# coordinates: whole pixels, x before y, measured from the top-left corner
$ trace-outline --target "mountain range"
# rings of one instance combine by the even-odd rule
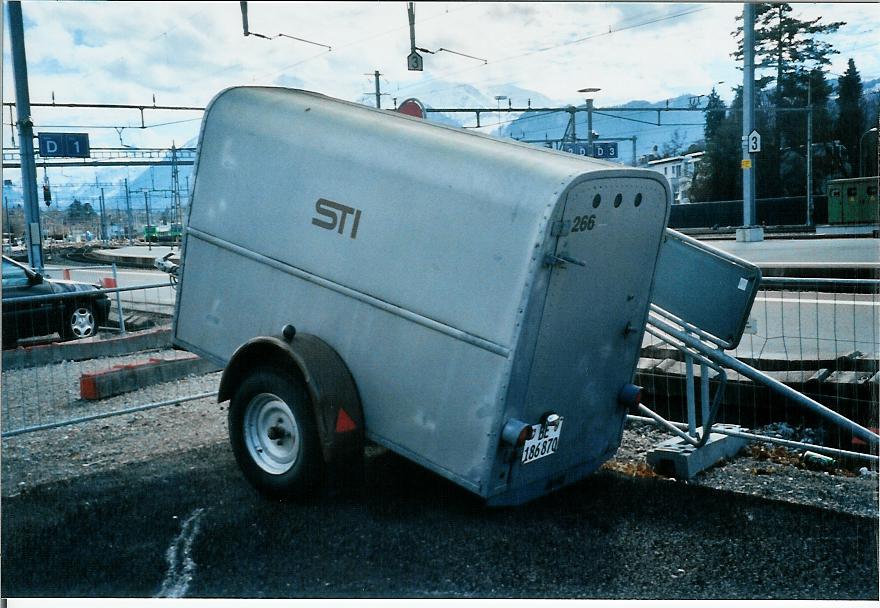
[[[627,138],[619,143],[619,164],[633,163],[633,136],[636,158],[652,153],[682,152],[703,138],[705,96],[684,94],[668,100],[633,100],[607,111],[598,103],[592,114],[592,124],[599,141]],[[58,176],[50,169],[49,177],[53,187],[53,204],[63,209],[75,199],[90,203],[97,209],[102,185],[107,207],[124,209],[125,201],[123,179],[127,177],[132,204],[139,209],[144,207],[144,190],[148,191],[152,209],[159,211],[171,206],[171,166],[155,166],[150,168],[133,167],[123,168],[109,167],[96,170],[96,183],[61,184],[70,180],[71,168]],[[398,104],[411,96],[417,98],[429,109],[456,108],[472,108],[541,107],[566,108],[568,104],[513,85],[495,85],[482,88],[440,81],[432,81],[423,85],[389,93]],[[501,111],[481,114],[481,132],[523,140],[559,140],[565,135],[570,115],[567,111],[511,113]],[[475,127],[475,113],[432,113],[427,114],[430,121],[454,126]],[[2,192],[9,205],[20,203],[22,196],[18,174],[10,181],[7,174]],[[868,101],[868,111],[876,112],[880,88],[880,78],[863,81],[863,89]],[[180,198],[185,202],[193,166],[179,165]],[[576,113],[576,131],[578,138],[586,138],[587,112]],[[373,96],[364,96],[358,102],[372,106]],[[194,138],[179,147],[194,148],[198,141]],[[831,80],[832,90],[836,91],[837,82]]]

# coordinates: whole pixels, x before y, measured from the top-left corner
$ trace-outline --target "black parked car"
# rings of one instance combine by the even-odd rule
[[[47,279],[26,266],[3,255],[2,262],[2,348],[14,347],[19,338],[48,335],[56,332],[65,340],[85,338],[95,335],[99,325],[105,323],[109,314],[110,302],[106,295],[100,292],[96,285],[72,281]],[[67,297],[30,301],[28,297],[64,293],[77,294]]]

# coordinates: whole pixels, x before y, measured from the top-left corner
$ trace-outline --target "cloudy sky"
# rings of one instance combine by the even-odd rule
[[[731,89],[742,77],[730,55],[735,46],[731,33],[741,3],[610,3],[598,2],[470,3],[416,2],[416,44],[422,48],[455,50],[426,55],[424,72],[408,72],[405,65],[410,43],[405,2],[248,3],[250,31],[272,36],[281,33],[317,44],[282,37],[271,40],[243,36],[240,3],[134,2],[23,2],[31,100],[86,103],[90,102],[151,104],[154,94],[157,104],[205,106],[219,90],[235,84],[266,84],[304,88],[341,98],[372,103],[373,70],[382,72],[383,107],[415,95],[435,107],[440,99],[453,99],[464,84],[495,94],[508,90],[515,104],[525,103],[519,90],[535,91],[557,104],[583,103],[579,88],[600,87],[595,103],[608,106],[636,99],[656,101],[686,93],[707,93],[715,84],[728,99]],[[879,11],[875,3],[806,3],[793,5],[799,17],[847,21],[847,25],[827,39],[840,51],[830,68],[832,74],[845,71],[847,58],[853,57],[864,79],[880,77]],[[172,137],[180,144],[198,133],[198,114],[152,112],[147,112],[146,124],[177,123],[148,129],[89,129],[93,145],[170,145]],[[95,112],[34,109],[36,130],[57,126],[139,126],[136,112]],[[8,29],[4,14],[3,100],[14,101]],[[4,110],[3,147],[11,146],[8,110]]]

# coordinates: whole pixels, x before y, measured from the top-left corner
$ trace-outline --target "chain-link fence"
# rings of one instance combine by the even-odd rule
[[[47,466],[86,466],[79,454],[96,452],[113,461],[125,438],[125,450],[142,450],[144,459],[154,450],[138,439],[141,433],[152,433],[154,445],[183,449],[200,441],[222,441],[225,434],[224,417],[215,400],[220,373],[216,366],[170,346],[170,326],[176,292],[168,279],[151,271],[75,266],[48,268],[46,282],[104,286],[87,290],[24,297],[13,303],[4,284],[4,343],[15,327],[18,348],[2,351],[2,416],[4,475],[8,475],[13,463],[35,458],[45,460]],[[766,376],[869,428],[877,427],[878,341],[877,281],[788,280],[765,278],[750,314],[749,328],[735,351],[729,353]],[[849,452],[877,452],[865,441],[761,381],[691,351],[650,324],[635,381],[645,387],[643,402],[669,420],[688,421],[693,428],[708,419],[739,425],[751,433],[796,442],[785,446],[806,449],[815,444]],[[76,323],[83,324],[85,303],[105,300],[106,315],[91,308],[95,321],[94,336],[67,340]],[[9,319],[25,314],[31,317],[14,326]],[[77,438],[90,445],[78,447]]]
[[[213,368],[193,356],[171,349],[170,328],[176,292],[168,278],[153,271],[118,269],[114,266],[47,267],[44,275],[39,275],[22,266],[14,266],[4,260],[3,327],[2,420],[4,437],[62,424],[66,421],[88,419],[155,403],[186,401],[196,394],[214,391],[216,383],[192,378],[186,382],[181,379]]]
[[[864,440],[812,410],[771,388],[772,381],[778,381],[862,426],[876,430],[878,423],[878,354],[880,350],[880,334],[878,328],[878,280],[800,279],[768,277],[763,279],[751,311],[746,332],[736,349],[728,353],[769,378],[768,382],[757,381],[730,369],[722,391],[716,421],[741,425],[763,435],[852,451],[866,451],[868,447]],[[718,390],[720,383],[717,373],[694,366],[690,373],[696,384],[688,381],[687,356],[682,350],[649,333],[646,337],[639,367],[639,381],[646,386],[651,405],[663,416],[673,420],[687,420],[688,391]],[[709,376],[709,383],[702,382],[702,373]]]

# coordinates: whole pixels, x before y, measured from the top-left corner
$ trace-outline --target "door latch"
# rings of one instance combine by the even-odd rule
[[[566,263],[569,263],[584,267],[586,266],[586,262],[564,255],[559,255],[547,254],[544,260],[544,264],[548,266],[554,266],[565,267]]]

